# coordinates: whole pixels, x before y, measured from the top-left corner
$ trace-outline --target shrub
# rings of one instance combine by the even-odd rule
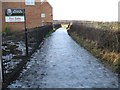
[[[12,32],[9,25],[7,24],[5,27],[5,29],[3,33],[3,35],[7,35],[5,36],[10,35],[12,34]]]

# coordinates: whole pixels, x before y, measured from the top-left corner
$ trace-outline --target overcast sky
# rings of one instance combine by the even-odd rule
[[[59,20],[87,20],[102,21],[117,21],[118,19],[118,4],[119,0],[48,0],[48,1],[53,7],[53,16],[55,21],[56,19]]]

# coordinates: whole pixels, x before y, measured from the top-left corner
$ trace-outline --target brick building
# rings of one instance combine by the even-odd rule
[[[2,2],[2,30],[5,30],[6,27],[8,27],[11,29],[9,30],[15,31],[24,30],[24,23],[22,22],[6,22],[5,17],[5,13],[6,9],[25,9],[26,19],[26,27],[29,28],[33,28],[47,24],[51,24],[53,20],[52,10],[52,6],[45,0],[41,1],[42,0],[17,0],[17,2]],[[8,1],[10,0],[6,0]]]
[[[41,3],[41,15],[42,23],[43,25],[47,24],[51,24],[51,21],[53,21],[53,19],[52,6],[45,0]],[[51,17],[52,17],[52,18],[51,19]]]

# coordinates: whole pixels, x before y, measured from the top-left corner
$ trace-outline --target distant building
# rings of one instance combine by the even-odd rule
[[[18,0],[16,1],[18,2],[13,1],[15,2],[2,2],[2,30],[5,30],[6,27],[8,27],[13,31],[25,30],[24,29],[24,23],[22,22],[7,22],[5,18],[5,12],[7,8],[7,12],[9,13],[7,13],[9,16],[11,11],[8,9],[25,9],[26,17],[26,27],[29,28],[33,28],[48,24],[51,24],[53,21],[53,17],[52,6],[46,1],[48,0],[43,0],[41,3],[41,0]],[[22,2],[19,2],[17,1],[21,1]],[[5,0],[8,1],[10,0]]]

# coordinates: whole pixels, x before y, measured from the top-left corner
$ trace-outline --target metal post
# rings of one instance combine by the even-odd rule
[[[0,89],[2,89],[2,85],[4,81],[4,72],[3,67],[4,69],[3,64],[2,58],[1,57],[0,66],[0,71],[1,69],[0,74]],[[3,52],[1,51],[0,51],[1,53]],[[0,54],[0,56],[1,56],[1,55]]]
[[[2,56],[2,48],[0,48],[0,59],[1,57],[0,62],[0,90],[2,89],[2,84],[4,80],[2,79],[4,79],[3,75],[4,77],[3,71],[4,73],[3,69],[3,65]],[[0,46],[2,46],[2,13],[0,13],[0,30],[1,28],[0,33]],[[0,0],[0,11],[2,11],[2,2]]]
[[[25,22],[24,20],[25,33],[25,39],[26,51],[26,56],[28,56],[28,38],[26,25],[26,19],[25,8],[24,11],[24,18]]]

